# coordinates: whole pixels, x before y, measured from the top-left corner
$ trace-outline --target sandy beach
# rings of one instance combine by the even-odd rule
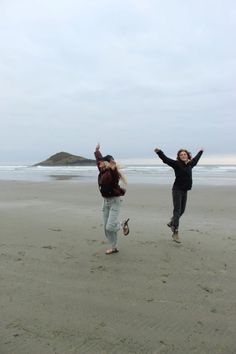
[[[0,250],[0,326],[0,354],[210,354],[236,354],[236,231],[235,211],[236,187],[213,187],[195,186],[188,196],[187,210],[181,220],[180,229],[181,245],[172,241],[170,229],[166,226],[172,210],[171,195],[171,186],[131,184],[123,201],[121,218],[130,217],[130,234],[126,237],[120,233],[119,244],[120,253],[108,256],[103,254],[108,246],[103,231],[101,210],[102,200],[95,183],[84,183],[63,181],[43,182],[28,182],[0,181],[0,219],[1,227]]]

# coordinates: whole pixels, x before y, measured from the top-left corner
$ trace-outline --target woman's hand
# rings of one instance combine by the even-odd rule
[[[156,153],[157,153],[161,150],[159,148],[155,148],[154,151]]]
[[[96,151],[99,151],[100,149],[100,143],[97,143],[96,147]]]

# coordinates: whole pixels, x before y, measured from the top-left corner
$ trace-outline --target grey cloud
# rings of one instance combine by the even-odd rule
[[[14,150],[20,152],[28,159],[33,159],[42,149],[47,153],[55,152],[61,146],[75,151],[77,146],[88,156],[98,140],[108,149],[114,149],[116,156],[129,157],[146,157],[157,141],[173,150],[180,145],[189,145],[194,148],[203,145],[212,153],[236,153],[232,132],[235,131],[235,87],[236,71],[235,60],[236,6],[234,1],[214,2],[209,0],[194,2],[184,1],[181,7],[178,1],[167,2],[159,1],[71,1],[24,0],[20,2],[12,0],[0,4],[0,75],[1,79],[0,94],[0,115],[2,130],[0,134],[3,151],[9,151],[9,157],[15,159]],[[114,132],[122,137],[122,144],[114,138]],[[44,141],[44,147],[40,146],[39,141]],[[23,140],[26,131],[28,139]]]

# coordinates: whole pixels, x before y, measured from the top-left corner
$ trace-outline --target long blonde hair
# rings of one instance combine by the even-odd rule
[[[121,180],[124,185],[127,186],[128,183],[127,178],[123,172],[121,170],[120,166],[117,166],[117,169]]]

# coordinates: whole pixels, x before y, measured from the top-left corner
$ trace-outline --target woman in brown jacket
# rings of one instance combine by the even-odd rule
[[[128,219],[121,224],[119,221],[120,209],[121,209],[122,197],[125,193],[125,189],[120,187],[119,182],[121,179],[126,185],[126,181],[124,176],[118,168],[116,163],[114,159],[111,155],[102,156],[100,149],[100,144],[97,144],[95,151],[95,156],[99,172],[98,177],[98,184],[100,192],[104,199],[103,204],[103,214],[104,228],[105,234],[107,238],[111,244],[111,248],[106,251],[106,254],[111,254],[119,252],[117,245],[117,234],[122,226],[124,235],[128,235],[129,232]]]

